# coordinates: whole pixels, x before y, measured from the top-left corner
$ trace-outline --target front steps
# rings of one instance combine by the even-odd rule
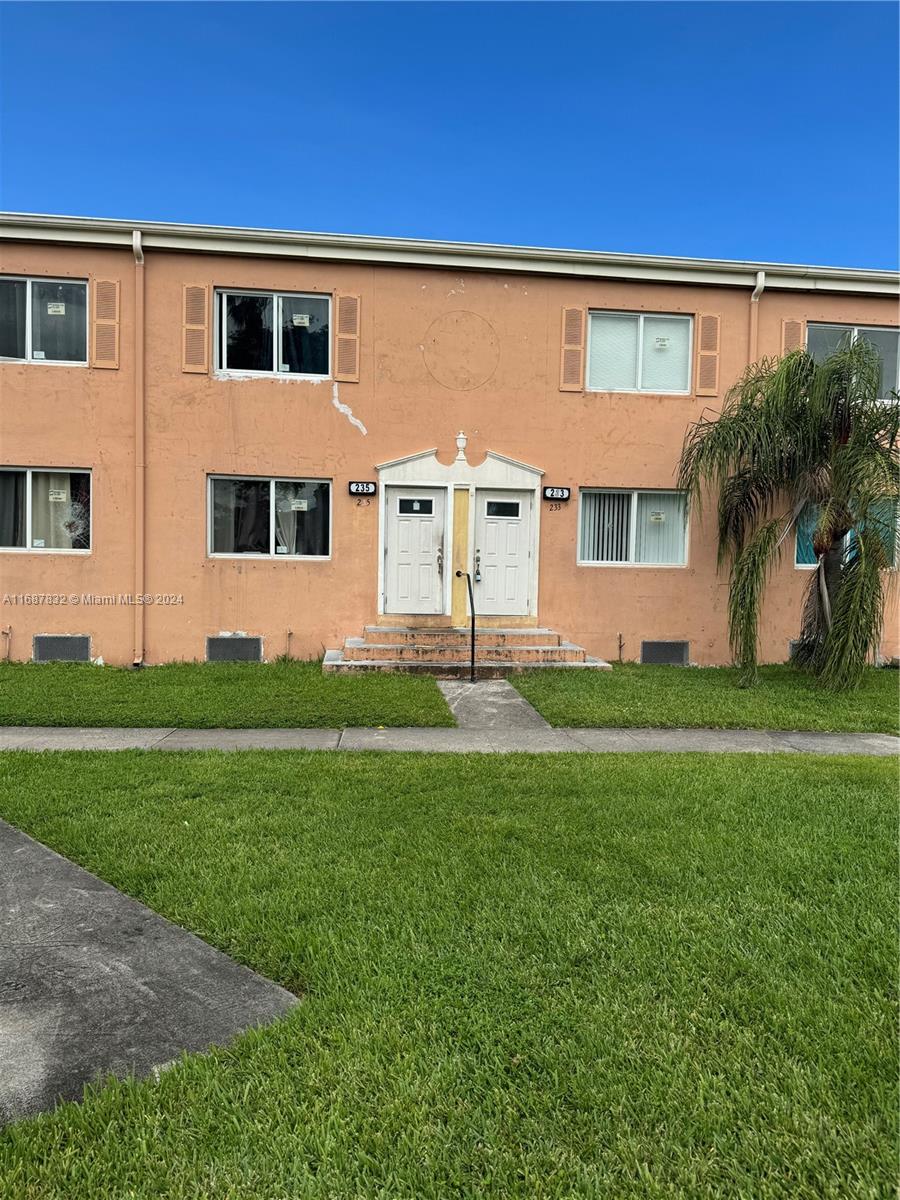
[[[464,628],[395,626],[366,626],[363,638],[347,638],[342,649],[326,651],[322,666],[324,672],[395,671],[428,674],[452,678],[467,677],[470,669],[470,630]],[[478,679],[497,678],[526,669],[537,668],[610,669],[608,663],[588,655],[582,647],[565,641],[556,631],[542,628],[480,628],[476,627],[476,663]]]

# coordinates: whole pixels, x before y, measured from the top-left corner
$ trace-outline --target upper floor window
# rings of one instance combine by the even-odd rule
[[[683,566],[686,562],[686,511],[684,493],[657,491],[618,491],[595,489],[580,489],[580,527],[578,560],[580,564],[630,564],[668,566]]]
[[[61,469],[14,469],[0,468],[0,549],[71,551],[89,551],[91,543],[91,472]]]
[[[594,391],[663,393],[685,394],[690,391],[690,376],[692,325],[692,317],[657,314],[636,314],[613,312],[591,312],[589,316],[588,389]]]
[[[900,339],[900,330],[893,328],[882,328],[861,326],[809,323],[807,327],[807,348],[810,354],[819,363],[843,345],[850,344],[863,337],[872,344],[878,352],[881,362],[881,376],[878,397],[886,400],[892,391],[900,388],[900,376],[898,370]]]
[[[6,276],[0,278],[0,359],[79,364],[87,363],[87,283],[83,282]]]
[[[290,293],[221,291],[217,295],[219,342],[219,368],[227,371],[264,375],[279,374],[324,377],[330,374],[330,297]]]
[[[211,555],[240,555],[306,557],[324,558],[330,555],[330,512],[331,486],[330,481],[250,477],[212,476],[209,481],[209,502],[210,514],[209,551]]]
[[[888,497],[878,502],[871,511],[870,518],[883,545],[886,561],[895,570],[900,560],[900,501]],[[814,546],[814,535],[819,516],[819,508],[808,502],[801,511],[797,519],[795,533],[795,567],[815,567],[818,562]],[[845,556],[852,553],[856,530],[851,530],[843,540],[843,552]]]

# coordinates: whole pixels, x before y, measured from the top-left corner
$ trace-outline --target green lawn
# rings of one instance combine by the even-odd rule
[[[136,670],[80,664],[0,663],[0,725],[234,727],[448,726],[455,723],[432,678],[375,673],[358,676],[323,675],[319,662],[280,661],[266,664],[178,663]]]
[[[0,1134],[0,1195],[21,1200],[291,1200],[617,1197],[817,1200],[889,1196],[895,1179],[896,766],[884,759],[732,756],[447,756],[260,753],[163,755],[126,753],[0,755],[0,814],[227,952],[306,997],[286,1020],[210,1055],[187,1058],[155,1082],[120,1083]]]
[[[751,688],[738,687],[739,672],[732,668],[678,668],[625,664],[614,666],[612,672],[574,671],[543,669],[512,677],[511,681],[551,724],[561,726],[761,728],[794,730],[849,731],[897,733],[900,718],[900,672],[873,668],[867,671],[858,690],[836,696],[821,689],[810,676],[787,666],[761,667],[757,685]]]

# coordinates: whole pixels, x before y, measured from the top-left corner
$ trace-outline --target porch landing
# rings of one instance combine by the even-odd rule
[[[348,637],[341,649],[327,650],[322,663],[324,672],[393,671],[419,673],[455,678],[467,676],[470,666],[470,629],[457,627],[368,625],[362,637]],[[609,670],[611,666],[603,660],[588,655],[584,648],[566,640],[555,630],[536,627],[497,628],[476,626],[476,665],[479,679],[498,678],[527,669],[549,667],[555,668]]]

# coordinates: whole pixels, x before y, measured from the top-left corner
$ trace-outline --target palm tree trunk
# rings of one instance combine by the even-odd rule
[[[822,569],[819,576],[821,600],[826,629],[831,629],[832,617],[840,585],[844,552],[843,539],[836,539],[823,557],[822,564]]]

